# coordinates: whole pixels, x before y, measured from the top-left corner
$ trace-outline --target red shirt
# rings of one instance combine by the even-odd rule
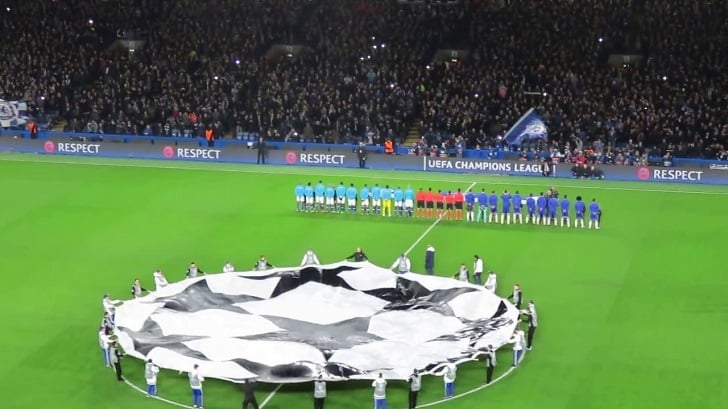
[[[425,201],[425,192],[423,191],[418,191],[416,194],[416,201],[420,202],[421,201]]]
[[[437,193],[433,196],[435,196],[435,201],[439,203],[445,202],[444,201],[444,195],[441,193]]]
[[[424,192],[424,198],[425,202],[433,202],[434,200],[434,193],[430,191],[426,191],[428,192]]]
[[[455,201],[456,203],[460,203],[464,202],[464,196],[461,192],[457,192],[456,194],[455,192]]]
[[[445,202],[448,204],[453,204],[455,201],[455,197],[453,194],[449,194],[445,196]]]

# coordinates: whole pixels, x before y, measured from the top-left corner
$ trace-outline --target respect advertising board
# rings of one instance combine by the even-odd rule
[[[258,160],[258,151],[241,145],[230,145],[222,147],[212,147],[202,146],[196,141],[165,144],[73,141],[68,139],[34,140],[0,136],[0,151],[55,155],[90,156],[104,157],[239,163],[255,164]],[[387,155],[374,153],[367,156],[366,167],[372,169],[464,173],[543,177],[540,163],[500,160]],[[678,167],[672,168],[605,165],[597,167],[604,173],[604,179],[614,180],[728,185],[728,172],[724,166],[700,167]],[[265,155],[265,162],[270,165],[345,168],[355,168],[359,166],[358,156],[353,151],[345,149],[319,150],[272,150]],[[556,164],[555,177],[571,178],[571,164]]]

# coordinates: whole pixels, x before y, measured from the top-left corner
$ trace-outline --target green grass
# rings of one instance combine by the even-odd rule
[[[723,339],[728,330],[726,246],[728,191],[726,187],[556,180],[442,174],[294,168],[257,167],[195,163],[108,160],[41,156],[4,155],[0,157],[0,270],[3,274],[0,327],[0,379],[7,408],[165,408],[169,404],[148,399],[116,379],[102,364],[96,337],[103,292],[124,298],[135,276],[150,284],[152,270],[162,267],[170,280],[182,279],[187,264],[194,259],[204,270],[219,270],[228,258],[238,266],[249,266],[263,253],[276,265],[296,265],[305,249],[312,246],[324,262],[338,261],[361,245],[376,264],[388,266],[430,226],[431,222],[342,215],[296,214],[291,196],[296,182],[384,183],[439,188],[466,187],[473,182],[480,188],[538,193],[552,183],[569,196],[597,197],[606,213],[601,231],[532,226],[469,225],[463,222],[440,222],[410,254],[416,271],[422,270],[425,245],[437,246],[437,272],[452,276],[461,261],[470,264],[473,253],[484,256],[488,268],[498,271],[501,296],[516,281],[522,285],[526,298],[538,300],[540,325],[533,350],[518,370],[492,387],[437,406],[458,409],[489,407],[586,409],[597,408],[722,408],[728,398],[727,343]],[[371,390],[365,382],[330,384],[329,409],[371,408]],[[265,409],[295,409],[311,406],[311,384],[284,385],[267,404]],[[239,408],[240,392],[236,385],[212,380],[205,385],[207,409]],[[185,376],[163,370],[159,382],[160,396],[186,404],[191,402]],[[462,366],[456,389],[461,392],[480,386],[484,373],[482,365],[475,363]],[[441,399],[442,379],[426,379],[420,400],[424,403]],[[406,408],[406,385],[393,382],[388,394],[392,409]],[[128,357],[124,362],[128,379],[143,387],[142,364]],[[499,374],[506,370],[510,351],[500,351]],[[259,403],[276,385],[260,385]]]

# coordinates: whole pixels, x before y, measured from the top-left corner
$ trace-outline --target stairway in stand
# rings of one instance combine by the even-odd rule
[[[421,121],[418,117],[413,123],[409,129],[409,131],[404,143],[404,146],[410,147],[420,141],[422,135],[421,135],[419,130]]]

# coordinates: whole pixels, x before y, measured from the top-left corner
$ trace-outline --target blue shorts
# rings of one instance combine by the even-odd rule
[[[584,213],[582,212],[576,212],[576,218],[579,219],[583,219],[584,217]]]
[[[531,217],[532,216],[535,214],[535,208],[528,208],[528,213]]]
[[[490,209],[491,213],[497,213],[497,207],[495,206],[490,206]]]
[[[510,208],[506,207],[505,206],[502,210],[502,213],[506,214],[510,213]]]
[[[522,211],[521,207],[514,207],[514,214],[520,214]]]
[[[569,215],[568,211],[562,211],[562,217],[569,217]]]
[[[598,219],[598,215],[596,214],[591,214],[590,216],[590,220],[595,221],[599,220]]]

